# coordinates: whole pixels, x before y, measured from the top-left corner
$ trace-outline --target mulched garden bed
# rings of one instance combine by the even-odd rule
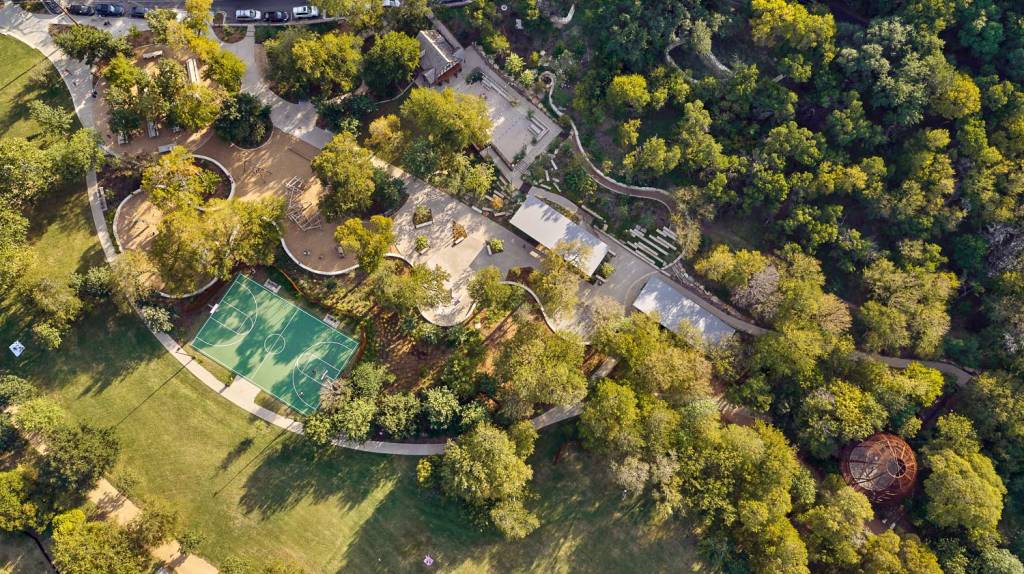
[[[217,186],[214,193],[204,199],[208,200],[213,199],[225,199],[229,197],[231,187],[231,183],[228,175],[217,165],[207,160],[200,158],[195,158],[194,163],[201,168],[214,173],[218,175],[219,179]]]

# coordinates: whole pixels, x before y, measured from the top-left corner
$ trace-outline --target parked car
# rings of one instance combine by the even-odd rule
[[[92,6],[88,5],[80,4],[71,4],[68,8],[68,10],[71,14],[81,16],[90,16],[94,14],[95,10]]]
[[[236,20],[245,21],[257,20],[257,21],[261,19],[262,15],[260,11],[252,9],[246,10],[236,10],[235,15]]]
[[[383,7],[387,8],[391,7],[392,8],[397,8],[401,6],[401,0],[383,0]]]
[[[130,10],[130,16],[133,18],[144,18],[149,9],[145,7],[141,6],[132,6]]]
[[[125,15],[125,10],[123,6],[119,4],[105,3],[101,3],[95,5],[97,15],[103,17],[121,17]]]
[[[306,5],[307,6],[300,6],[294,7],[292,11],[294,19],[300,19],[319,18],[319,11],[318,7]]]
[[[284,11],[270,11],[264,13],[263,19],[268,22],[277,23],[290,21],[290,17],[288,13]]]

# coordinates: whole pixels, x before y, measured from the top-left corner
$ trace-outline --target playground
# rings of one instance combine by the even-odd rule
[[[195,349],[284,403],[301,414],[311,414],[319,406],[321,386],[340,377],[358,347],[357,342],[245,275],[239,274],[218,304],[214,305],[207,320],[191,343]]]

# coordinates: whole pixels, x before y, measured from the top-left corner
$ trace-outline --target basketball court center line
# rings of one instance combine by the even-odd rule
[[[268,359],[277,353],[271,353],[266,351],[264,347],[264,357],[256,368],[256,369],[250,372],[250,376],[254,376],[262,367]],[[276,335],[284,337],[281,333],[286,332],[290,324],[296,313],[294,311],[282,330],[268,334],[264,339],[264,341],[271,336]],[[286,342],[287,338],[285,338]]]

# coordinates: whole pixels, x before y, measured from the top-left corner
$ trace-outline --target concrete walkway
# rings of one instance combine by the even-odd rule
[[[63,16],[39,16],[26,13],[16,6],[9,5],[0,10],[0,28],[6,33],[43,52],[63,74],[83,126],[93,127],[91,74],[87,66],[69,59],[56,49],[47,31],[50,23],[64,23]],[[334,134],[316,127],[315,110],[310,103],[294,104],[285,101],[272,92],[255,64],[258,60],[253,27],[249,26],[246,38],[237,43],[222,45],[242,57],[248,64],[242,88],[257,94],[273,108],[272,117],[276,126],[318,148],[322,147]],[[229,386],[223,384],[184,351],[179,344],[166,334],[154,333],[164,348],[190,372],[211,389],[252,415],[278,427],[296,433],[302,433],[302,423],[275,413],[255,404],[255,393],[248,382],[240,380]],[[581,288],[581,301],[592,302],[612,292],[619,294],[610,298],[624,302],[641,287],[643,279],[659,270],[640,260],[625,250],[616,258],[617,276],[623,277],[621,282],[610,281],[599,289],[585,284]],[[397,443],[372,441],[360,444],[337,440],[338,446],[367,452],[416,456],[439,454],[445,450],[442,443]],[[109,236],[99,203],[94,173],[87,178],[92,216],[107,260],[112,261],[118,255]],[[677,286],[683,293],[738,330],[755,335],[763,334],[766,329],[720,311],[711,302],[681,286]],[[422,191],[429,201],[446,201],[440,212],[451,211],[456,219],[463,216],[468,206],[419,180],[410,182]],[[576,416],[579,406],[547,412],[531,421],[537,429]],[[615,192],[657,200],[672,206],[665,197],[675,201],[667,191],[651,189],[658,193],[648,198],[646,188],[623,186]],[[474,225],[486,229],[486,237],[509,233],[507,229],[470,210]],[[947,363],[924,362],[928,366],[954,376],[961,385],[970,380],[971,374]],[[406,231],[399,243],[400,252],[415,253],[405,243],[416,234]],[[908,360],[878,356],[890,366],[904,367]],[[470,264],[452,282],[467,281],[465,274],[474,267]],[[408,181],[413,178],[393,166],[387,166]],[[527,261],[522,251],[508,261]],[[619,184],[601,177],[598,182],[605,186]],[[450,309],[453,317],[465,311]],[[506,242],[506,250],[515,243],[517,239]],[[429,250],[422,257],[429,259],[434,255]],[[632,271],[621,273],[625,267],[637,267]],[[406,214],[413,206],[407,205],[402,207]],[[474,255],[469,262],[477,261],[479,257]],[[466,250],[472,255],[472,244]]]
[[[307,100],[296,104],[285,100],[273,92],[265,78],[264,68],[266,59],[261,46],[255,43],[255,27],[248,24],[245,38],[235,43],[221,43],[222,48],[239,56],[247,65],[242,81],[242,91],[255,95],[263,102],[271,107],[271,120],[275,127],[320,149],[332,138],[334,134],[316,126],[317,114],[315,106]],[[211,37],[217,37],[210,31]]]

